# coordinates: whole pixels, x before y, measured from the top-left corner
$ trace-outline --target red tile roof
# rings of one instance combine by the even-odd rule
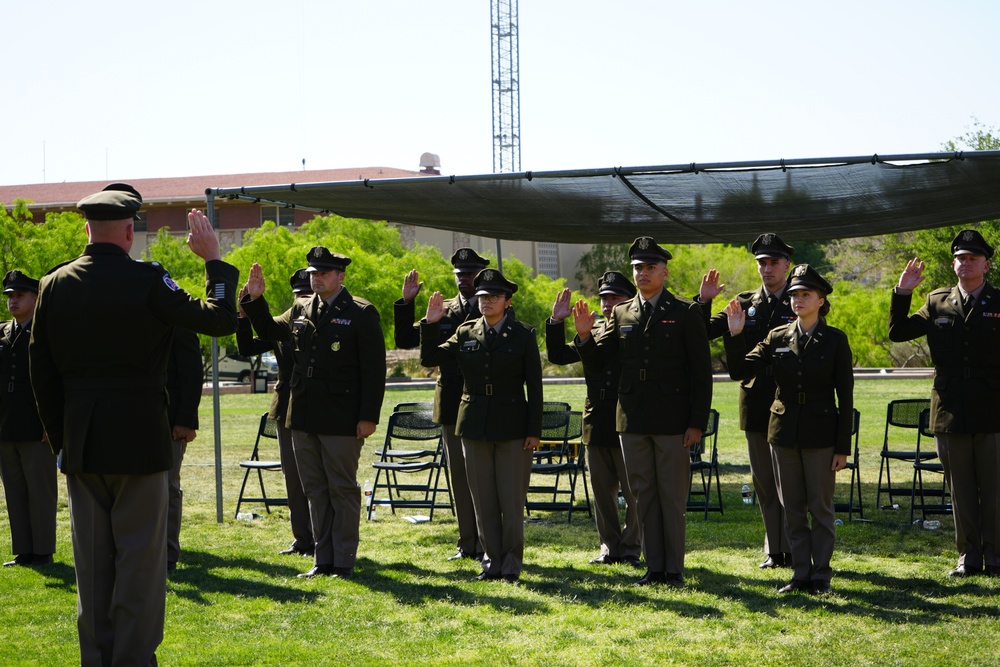
[[[387,167],[366,167],[322,170],[305,170],[282,172],[139,179],[118,179],[132,185],[142,194],[144,203],[196,201],[204,202],[206,188],[274,185],[297,183],[341,181],[388,178],[404,178],[418,176],[419,172]],[[101,189],[113,180],[70,182],[0,186],[0,202],[9,205],[17,198],[28,199],[45,208],[73,208],[80,199]]]

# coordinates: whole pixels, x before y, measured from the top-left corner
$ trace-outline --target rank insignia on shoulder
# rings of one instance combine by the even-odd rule
[[[341,342],[339,341],[333,341],[331,344],[330,348],[333,352],[337,352],[340,351],[341,347]]]
[[[172,291],[178,291],[180,288],[178,284],[170,277],[169,273],[164,273],[162,278],[165,285]]]

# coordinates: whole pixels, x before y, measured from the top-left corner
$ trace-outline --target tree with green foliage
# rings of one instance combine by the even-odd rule
[[[36,224],[28,207],[29,201],[24,199],[16,199],[10,210],[0,202],[0,278],[12,269],[18,269],[37,280],[54,267],[80,255],[86,244],[85,220],[78,213],[48,213],[44,224]],[[0,319],[10,319],[5,300],[0,300]]]

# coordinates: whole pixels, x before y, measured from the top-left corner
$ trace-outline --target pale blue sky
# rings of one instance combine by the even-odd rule
[[[174,0],[167,2],[37,0],[7,4],[0,52],[6,98],[0,110],[3,132],[0,184],[8,184],[293,170],[330,168],[376,166],[416,169],[422,151],[440,154],[443,173],[487,173],[492,170],[489,0]],[[966,132],[975,116],[988,126],[1000,123],[1000,90],[991,74],[1000,60],[1000,4],[994,0],[786,2],[635,0],[520,0],[522,170],[540,170],[938,151],[944,141]]]

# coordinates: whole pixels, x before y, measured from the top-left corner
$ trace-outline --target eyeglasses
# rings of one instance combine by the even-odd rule
[[[498,294],[490,294],[486,295],[482,295],[478,298],[482,301],[488,303],[495,303],[500,300],[504,299],[504,295]]]

